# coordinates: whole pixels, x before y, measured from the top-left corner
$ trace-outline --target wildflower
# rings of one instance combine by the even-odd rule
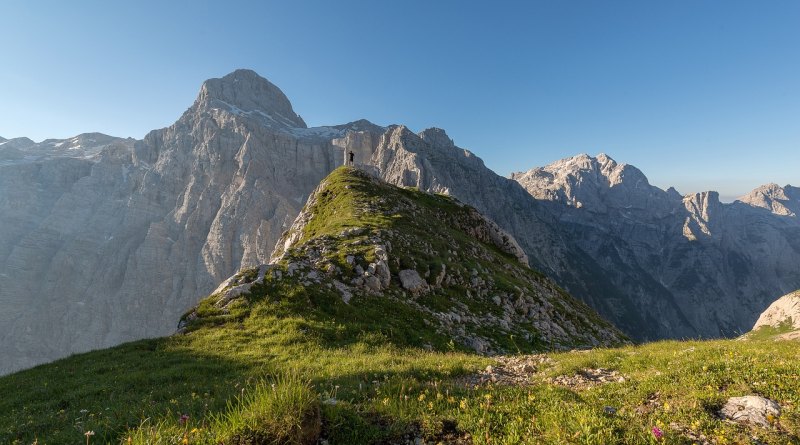
[[[459,405],[460,409],[466,410],[468,406],[468,403],[466,399],[462,399]]]
[[[189,415],[187,414],[182,414],[179,419],[179,421],[181,425],[185,425],[189,419]]]
[[[86,441],[87,445],[89,445],[90,441],[90,437],[95,435],[94,431],[92,430],[88,431],[83,434],[86,436]]]
[[[653,427],[651,431],[654,437],[658,440],[660,440],[663,436],[664,433],[663,432],[660,428],[656,426],[657,427]]]
[[[184,433],[184,435],[181,443],[183,444],[181,445],[188,445],[189,443],[188,437],[187,433]]]
[[[384,398],[382,402],[384,406],[385,405],[388,405],[390,401],[390,399],[388,398]]]
[[[420,402],[425,400],[426,396],[424,393],[421,393],[418,397],[418,399]]]

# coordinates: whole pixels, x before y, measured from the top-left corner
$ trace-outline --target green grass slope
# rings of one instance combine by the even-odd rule
[[[181,335],[135,342],[75,356],[0,378],[0,443],[33,444],[311,444],[390,444],[394,443],[505,444],[799,443],[800,368],[797,343],[757,339],[746,341],[666,342],[568,352],[546,352],[594,342],[610,346],[622,342],[615,330],[493,243],[484,242],[483,222],[451,199],[387,186],[351,170],[335,171],[312,199],[303,220],[286,235],[289,246],[274,265],[243,271],[184,316]],[[715,413],[728,397],[759,394],[779,402],[783,410],[767,429],[722,422]],[[375,265],[384,257],[391,276],[377,291],[366,284]],[[543,352],[539,355],[498,360],[474,353],[475,339],[489,351],[509,353]],[[426,284],[412,292],[397,278],[401,270],[415,270]],[[600,382],[582,381],[577,375],[599,369],[615,378]],[[658,439],[652,428],[664,432]]]

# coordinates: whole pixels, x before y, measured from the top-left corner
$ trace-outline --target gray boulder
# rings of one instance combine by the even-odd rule
[[[428,286],[426,282],[422,279],[416,270],[408,270],[401,270],[398,274],[402,285],[405,289],[415,294],[423,293],[428,290]]]
[[[752,396],[735,397],[729,398],[725,405],[720,409],[720,414],[723,418],[737,422],[737,423],[750,424],[762,427],[770,427],[775,418],[780,416],[781,410],[779,405],[775,401],[758,396]]]

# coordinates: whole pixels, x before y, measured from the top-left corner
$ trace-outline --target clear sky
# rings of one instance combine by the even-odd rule
[[[800,1],[745,1],[544,1],[312,1],[63,1],[3,0],[0,4],[0,137],[63,138],[90,131],[140,138],[149,130],[170,125],[193,101],[203,80],[250,67],[282,88],[309,125],[339,124],[365,117],[378,124],[402,123],[417,131],[432,126],[444,127],[457,144],[478,154],[490,168],[503,175],[580,153],[607,153],[618,161],[636,165],[659,187],[674,185],[683,193],[714,189],[729,199],[766,182],[800,185]]]

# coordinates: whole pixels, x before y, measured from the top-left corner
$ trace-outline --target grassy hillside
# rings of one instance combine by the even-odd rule
[[[84,443],[83,431],[95,431],[90,443],[151,443],[180,444],[186,432],[188,443],[211,443],[230,432],[230,424],[217,418],[240,409],[256,409],[239,401],[264,381],[270,388],[278,375],[277,389],[295,390],[308,382],[314,405],[320,409],[323,434],[331,444],[398,443],[409,434],[443,441],[443,430],[463,438],[467,433],[476,444],[550,443],[603,444],[615,443],[654,444],[653,426],[665,431],[664,443],[702,443],[689,437],[684,428],[717,444],[751,444],[753,435],[766,444],[800,443],[800,367],[798,342],[750,341],[662,342],[639,346],[553,354],[529,376],[530,386],[478,385],[462,378],[492,363],[492,359],[464,353],[444,353],[391,345],[386,339],[365,333],[349,341],[329,339],[314,331],[315,322],[279,311],[210,329],[200,329],[189,335],[131,343],[107,350],[83,354],[0,379],[0,443],[32,443],[63,444]],[[757,393],[781,403],[784,412],[769,430],[724,423],[714,414],[728,397]],[[547,379],[591,368],[617,370],[626,380],[585,388],[559,385]],[[301,413],[281,424],[301,423]],[[605,414],[606,405],[617,409],[614,415]],[[189,416],[185,425],[180,422],[183,413]]]
[[[76,356],[0,378],[0,443],[36,444],[246,444],[272,443],[385,444],[393,443],[498,444],[541,443],[551,444],[756,443],[784,444],[800,442],[800,367],[798,342],[777,342],[761,337],[745,341],[672,342],[556,353],[567,347],[622,343],[617,331],[543,277],[526,268],[496,243],[486,242],[486,225],[467,208],[448,198],[394,188],[345,168],[331,175],[310,202],[301,222],[285,235],[290,247],[273,266],[244,270],[184,316],[181,335],[136,342]],[[759,394],[779,402],[784,410],[766,429],[722,422],[715,413],[729,396]],[[401,271],[415,271],[424,282],[412,291],[397,278]],[[379,277],[383,257],[392,278],[379,283],[369,277]],[[473,350],[503,352],[508,357],[486,358]]]

